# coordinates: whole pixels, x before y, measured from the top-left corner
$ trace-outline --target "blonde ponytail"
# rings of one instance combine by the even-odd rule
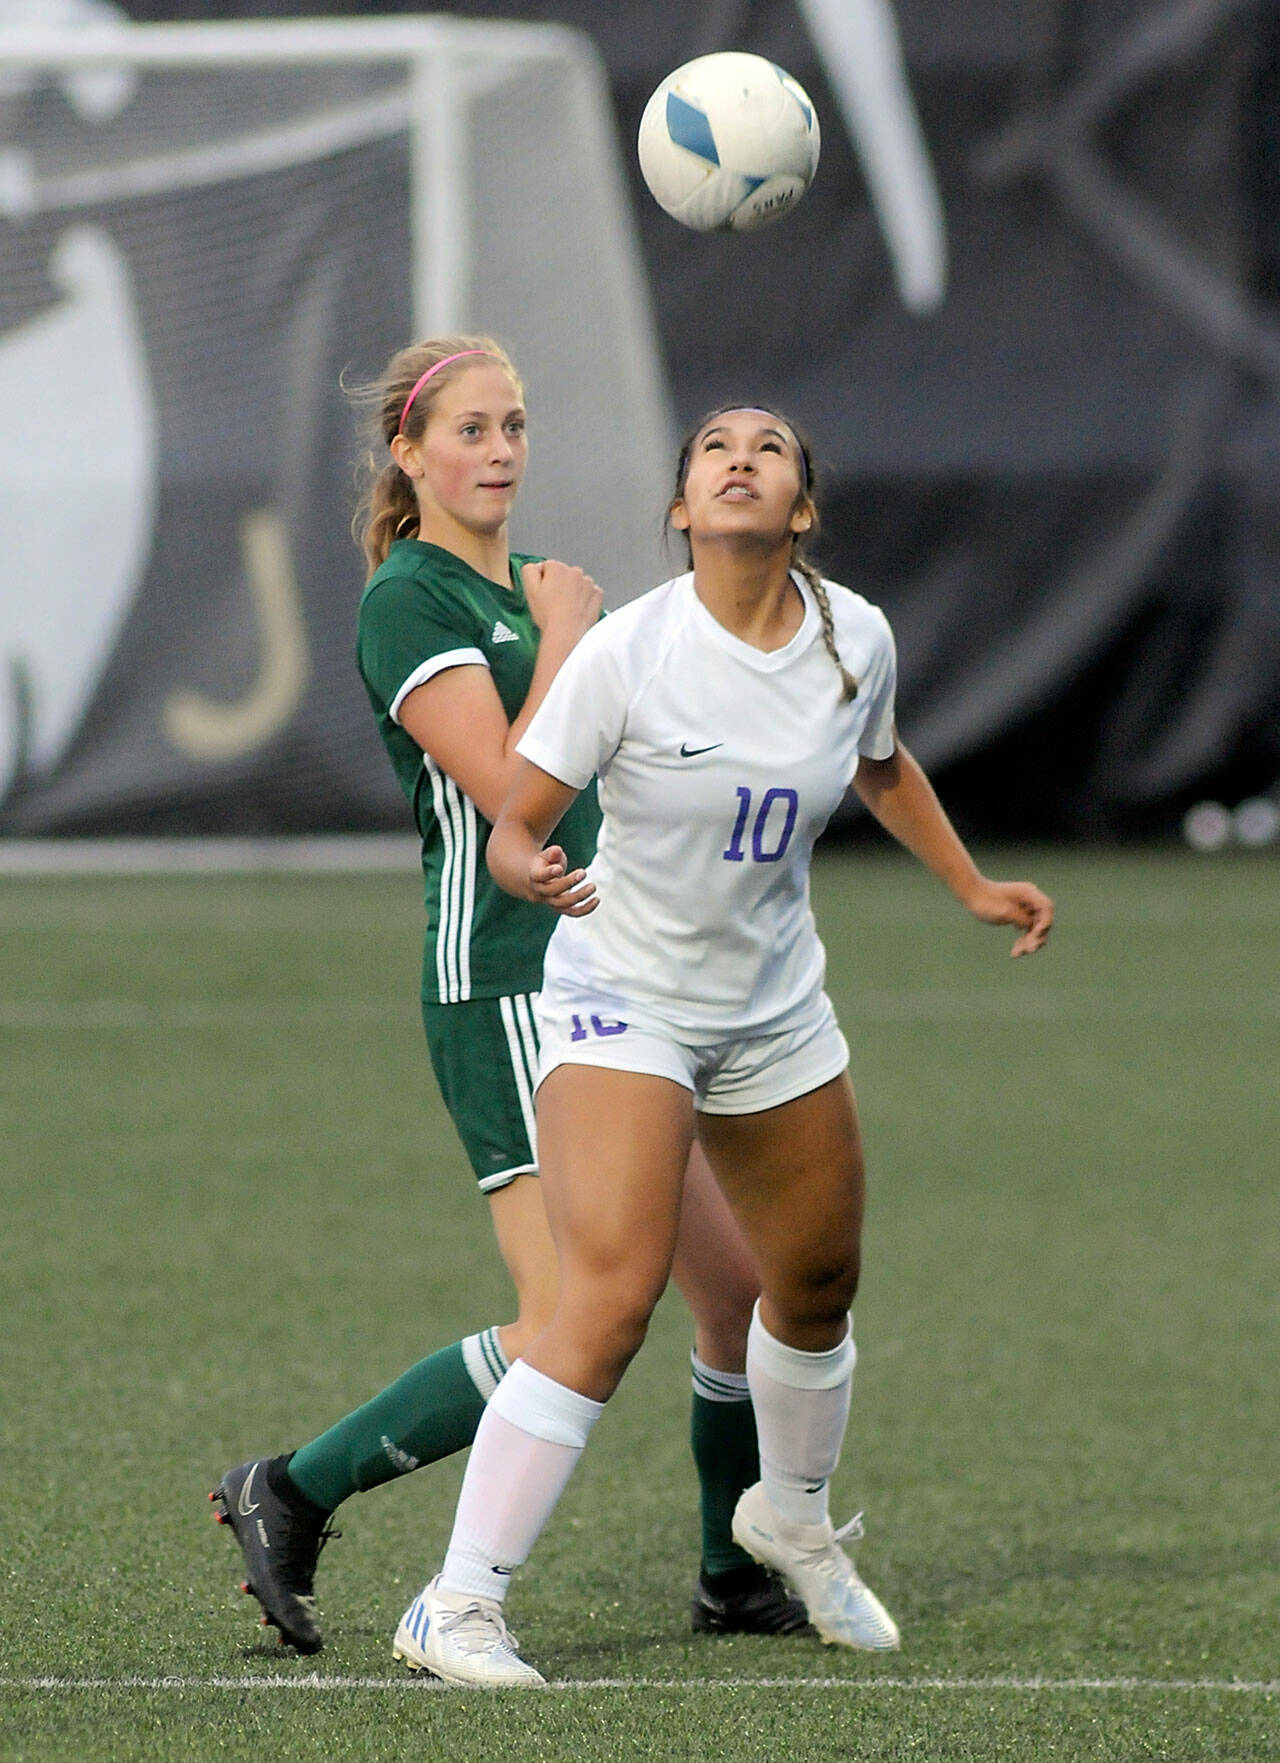
[[[367,574],[370,578],[386,559],[393,541],[397,538],[414,536],[418,529],[419,509],[411,481],[393,461],[371,478],[367,494],[358,511],[353,530],[363,552],[367,567]]]

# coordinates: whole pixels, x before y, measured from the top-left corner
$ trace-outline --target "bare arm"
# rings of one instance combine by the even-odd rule
[[[569,916],[584,916],[598,905],[594,884],[587,880],[585,870],[567,871],[566,853],[559,847],[545,843],[579,792],[518,755],[515,781],[495,822],[487,844],[486,860],[492,876],[505,891],[528,901],[544,903]]]
[[[985,923],[1011,925],[1022,931],[1011,952],[1016,957],[1041,949],[1047,938],[1054,918],[1054,903],[1030,882],[994,882],[981,874],[952,826],[917,760],[900,744],[892,757],[882,761],[862,759],[854,780],[855,792],[881,825],[947,885],[964,907]]]
[[[400,707],[400,722],[416,743],[447,773],[490,821],[495,821],[520,762],[515,749],[559,668],[583,634],[597,621],[604,596],[584,571],[553,561],[525,565],[521,574],[531,612],[540,632],[539,650],[528,694],[514,722],[509,722],[488,668],[477,664],[450,667],[407,694]]]

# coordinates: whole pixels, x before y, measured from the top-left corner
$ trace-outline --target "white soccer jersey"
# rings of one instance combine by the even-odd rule
[[[597,1002],[602,1033],[617,1019],[669,1025],[684,1041],[705,1042],[784,1029],[821,991],[826,963],[809,904],[810,851],[856,771],[860,754],[883,760],[894,753],[895,654],[888,624],[880,610],[835,583],[828,588],[840,657],[859,682],[856,698],[842,703],[840,676],[822,640],[820,615],[807,583],[793,576],[806,604],[802,626],[785,648],[765,654],[721,627],[698,598],[687,573],[614,612],[583,638],[561,668],[518,747],[539,768],[579,789],[598,773],[603,826],[590,873],[599,891],[598,909],[584,918],[560,918],[547,948],[543,1001],[571,996]]]

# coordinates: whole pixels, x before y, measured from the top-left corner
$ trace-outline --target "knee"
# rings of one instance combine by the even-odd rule
[[[731,1368],[745,1363],[746,1344],[754,1305],[761,1288],[754,1282],[739,1291],[721,1293],[712,1297],[702,1296],[697,1302],[689,1301],[694,1320],[698,1350],[706,1362],[722,1368]]]
[[[499,1338],[503,1353],[509,1365],[524,1356],[529,1345],[550,1325],[555,1313],[554,1303],[548,1303],[545,1308],[522,1304],[517,1319],[501,1328]]]
[[[860,1274],[860,1258],[855,1246],[842,1256],[833,1256],[808,1270],[802,1286],[805,1301],[814,1315],[830,1319],[842,1318],[849,1311],[857,1291]]]
[[[556,1312],[558,1293],[557,1283],[553,1280],[539,1282],[521,1281],[518,1285],[518,1312],[515,1320],[502,1328],[500,1332],[501,1345],[509,1363],[522,1356],[529,1344],[549,1326]]]
[[[698,1349],[708,1363],[725,1369],[743,1361],[753,1308],[762,1288],[759,1269],[744,1247],[732,1244],[718,1244],[716,1257],[678,1255],[673,1271],[674,1279],[694,1319]]]
[[[602,1287],[585,1282],[566,1281],[557,1319],[569,1330],[585,1357],[616,1383],[644,1342],[658,1294],[624,1281],[609,1281]]]
[[[652,1310],[635,1307],[599,1320],[592,1328],[598,1339],[598,1351],[619,1378],[640,1349],[646,1336]]]
[[[768,1294],[777,1313],[792,1325],[807,1330],[841,1329],[853,1303],[859,1283],[860,1259],[855,1248],[843,1254],[829,1253],[784,1276]]]

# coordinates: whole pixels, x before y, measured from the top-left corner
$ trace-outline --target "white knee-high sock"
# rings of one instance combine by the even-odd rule
[[[518,1359],[487,1402],[471,1451],[440,1581],[442,1590],[503,1601],[513,1570],[523,1564],[561,1496],[603,1405],[559,1384]]]
[[[836,1348],[818,1353],[803,1352],[777,1341],[762,1324],[757,1303],[748,1334],[747,1379],[756,1415],[763,1487],[771,1505],[781,1518],[801,1524],[822,1524],[828,1517],[829,1479],[837,1466],[848,1417],[856,1353],[851,1330]]]

